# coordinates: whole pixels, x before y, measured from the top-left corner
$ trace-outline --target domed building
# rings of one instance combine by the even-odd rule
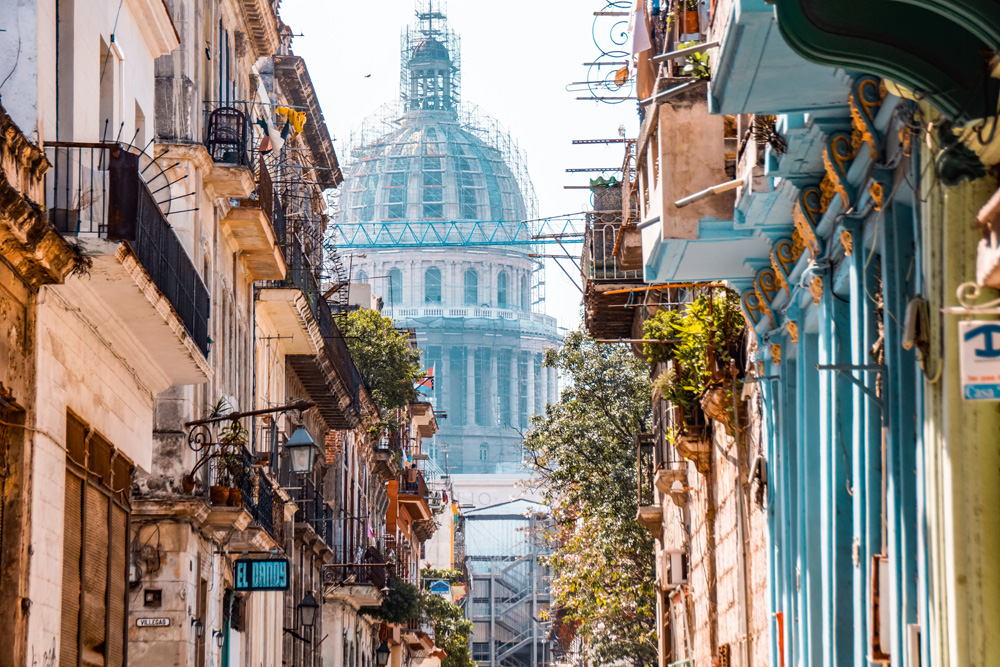
[[[543,411],[546,403],[557,398],[556,371],[542,366],[543,352],[559,343],[555,319],[543,314],[543,271],[527,232],[516,224],[534,216],[534,194],[516,147],[497,123],[473,107],[460,105],[460,44],[436,3],[425,0],[417,13],[418,24],[403,36],[400,98],[369,119],[353,142],[339,204],[338,222],[358,229],[372,247],[351,258],[354,283],[369,283],[399,327],[413,328],[426,366],[434,366],[434,410],[446,413],[429,452],[439,467],[453,474],[516,473],[522,468],[522,437],[530,416]]]

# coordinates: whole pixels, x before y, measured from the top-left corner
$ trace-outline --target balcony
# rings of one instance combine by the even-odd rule
[[[430,438],[438,431],[438,425],[434,415],[433,406],[430,402],[418,399],[411,403],[412,421],[413,426],[421,438]]]
[[[279,225],[273,225],[275,206],[275,191],[269,170],[261,155],[254,164],[254,176],[256,188],[250,197],[230,199],[230,207],[222,222],[222,226],[233,238],[254,281],[283,280],[286,274],[285,261],[279,245],[279,238],[284,236],[282,228],[283,218],[278,219]]]
[[[338,562],[324,565],[323,572],[324,595],[326,599],[344,600],[358,606],[379,606],[383,599],[383,591],[392,575],[392,566],[387,564],[385,555],[384,543],[372,544],[367,535],[355,535],[356,539],[349,539],[344,535],[344,542],[336,545],[334,549]],[[369,544],[358,559],[355,555],[359,550],[359,545]],[[361,527],[360,523],[352,521],[357,527]]]
[[[298,509],[294,517],[297,527],[303,528],[314,533],[316,537],[322,540],[328,548],[334,544],[333,525],[333,511],[324,498],[321,491],[312,479],[308,476],[301,476],[296,487],[289,488]]]
[[[376,445],[374,449],[374,468],[375,472],[383,482],[390,482],[395,480],[399,477],[402,461],[402,452],[397,435],[390,432],[385,435]]]
[[[850,79],[843,71],[809,62],[794,52],[779,33],[774,4],[761,0],[718,0],[715,6],[708,40],[721,42],[712,59],[712,74],[709,95],[710,112],[716,114],[813,112],[843,105]]]
[[[69,281],[60,291],[70,297],[75,305],[85,308],[103,335],[136,360],[135,369],[150,376],[145,379],[155,394],[170,386],[205,382],[210,372],[207,364],[209,303],[208,291],[196,267],[142,179],[138,156],[117,144],[51,142],[46,145],[46,156],[53,167],[46,176],[46,205],[53,226],[65,237],[74,240],[93,261],[86,280]]]
[[[254,153],[254,134],[250,122],[249,109],[245,103],[233,102],[226,103],[206,102],[204,124],[205,131],[204,144],[212,161],[212,168],[206,171],[204,182],[218,197],[243,199],[250,196],[255,187],[252,157]]]
[[[414,468],[409,468],[398,482],[398,494],[397,499],[399,503],[407,512],[411,518],[415,522],[432,520],[432,513],[427,499],[428,491],[422,472]]]
[[[287,357],[288,362],[309,393],[327,424],[331,429],[348,430],[359,424],[363,383],[328,304],[321,291],[311,262],[295,238],[289,238],[282,248],[288,271],[283,281],[269,281],[258,292],[257,311],[267,317],[282,337],[278,342]]]
[[[629,226],[623,224],[621,210],[587,212],[584,245],[581,260],[581,269],[584,280],[585,327],[594,338],[627,338],[631,336],[635,310],[628,305],[634,301],[634,295],[629,289],[643,286],[641,251],[635,266],[624,261],[621,248],[634,236],[638,236],[634,223]]]
[[[658,502],[654,480],[654,458],[655,440],[652,434],[642,433],[635,436],[635,443],[637,458],[637,514],[636,519],[658,539],[662,534],[663,518],[662,509]]]
[[[640,133],[637,168],[643,192],[641,231],[645,281],[652,283],[727,280],[751,282],[756,268],[745,261],[748,257],[767,257],[771,246],[770,230],[745,229],[734,222],[734,192],[739,184],[734,182],[732,171],[736,124],[721,117],[709,114],[703,88],[695,88],[672,97],[669,104],[661,104],[647,114]],[[660,78],[656,90],[675,88],[683,80]],[[678,206],[677,202],[699,193],[706,193],[700,200]],[[704,192],[722,185],[729,186],[714,195]]]

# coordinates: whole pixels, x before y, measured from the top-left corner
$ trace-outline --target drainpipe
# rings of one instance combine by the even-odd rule
[[[750,610],[751,599],[749,587],[747,546],[748,534],[747,529],[748,505],[744,496],[744,484],[747,480],[747,474],[744,464],[743,454],[740,450],[740,427],[738,399],[736,389],[736,374],[737,370],[734,365],[731,372],[733,376],[731,393],[733,401],[734,433],[736,443],[737,473],[735,489],[737,500],[739,551],[738,551],[740,574],[742,581],[739,591],[739,603],[742,614],[741,623],[745,640],[745,667],[752,667],[752,640],[750,628],[751,608]]]

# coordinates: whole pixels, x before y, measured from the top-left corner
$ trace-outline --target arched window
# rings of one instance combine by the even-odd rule
[[[439,269],[435,267],[430,267],[425,273],[425,279],[424,294],[426,303],[441,303],[442,299],[442,284],[441,273]]]
[[[363,270],[359,270],[357,274],[356,281],[357,284],[368,284],[368,277],[367,273]]]
[[[497,278],[497,308],[509,308],[508,289],[508,276],[505,271],[501,271]]]
[[[527,276],[521,276],[521,309],[526,311],[530,310],[530,285]]]
[[[389,278],[388,303],[393,304],[398,304],[402,302],[403,291],[402,276],[401,269],[394,268],[389,271]]]
[[[478,293],[478,274],[475,269],[469,269],[465,270],[464,279],[464,301],[465,305],[470,305],[475,306],[479,304]]]

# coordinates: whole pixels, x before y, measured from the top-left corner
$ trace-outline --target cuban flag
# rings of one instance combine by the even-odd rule
[[[417,391],[426,392],[430,392],[434,387],[434,367],[432,364],[428,369],[423,372],[423,377],[414,383],[414,387]]]

